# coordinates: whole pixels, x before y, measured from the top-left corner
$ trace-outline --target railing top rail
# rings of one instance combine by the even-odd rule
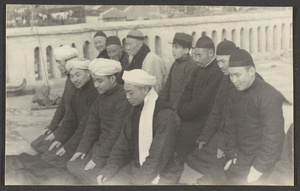
[[[145,20],[129,21],[109,22],[100,23],[94,24],[95,23],[90,23],[71,25],[48,26],[42,27],[38,27],[39,35],[53,35],[60,34],[75,33],[90,32],[100,30],[108,31],[113,30],[123,30],[135,28],[141,28],[139,29],[155,27],[180,26],[195,25],[210,23],[210,24],[217,23],[235,22],[248,21],[253,21],[257,20],[260,21],[276,19],[285,18],[291,18],[292,23],[292,12],[288,10],[283,11],[261,12],[238,13],[236,14],[221,15],[209,16],[197,17],[181,18],[177,18],[154,20]],[[36,30],[31,31],[30,27],[24,28],[6,28],[6,37],[23,36],[28,36],[37,35]]]

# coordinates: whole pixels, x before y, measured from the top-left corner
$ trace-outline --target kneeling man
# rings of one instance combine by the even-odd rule
[[[129,71],[124,71],[123,77],[125,93],[130,104],[134,106],[126,119],[120,135],[112,151],[105,167],[100,172],[100,174],[97,178],[98,184],[140,184],[150,184],[158,175],[162,175],[167,163],[173,160],[175,140],[179,129],[179,119],[174,110],[159,98],[153,87],[156,85],[156,78],[144,71],[139,69]],[[131,157],[131,162],[127,165],[125,159],[127,159]]]
[[[127,116],[129,111],[132,107],[127,100],[126,97],[123,86],[118,83],[117,76],[122,70],[120,62],[113,60],[100,58],[92,61],[89,66],[89,69],[92,74],[95,86],[98,91],[99,95],[92,107],[88,121],[82,138],[76,152],[67,165],[69,171],[76,176],[85,184],[97,184],[97,177],[100,170],[105,166],[113,146],[118,138],[126,116]]]
[[[283,116],[282,105],[284,98],[281,93],[258,77],[256,75],[255,65],[251,56],[246,50],[238,49],[231,54],[229,61],[229,72],[230,78],[235,88],[228,100],[229,111],[224,130],[224,143],[221,149],[224,153],[222,158],[217,161],[210,170],[209,173],[198,181],[199,184],[262,184],[266,178],[270,173],[279,159],[283,147],[284,131],[284,120]]]
[[[41,158],[45,161],[57,167],[62,168],[66,168],[67,162],[73,155],[76,151],[78,145],[84,131],[89,114],[90,109],[93,103],[98,95],[97,91],[94,86],[88,70],[88,66],[90,61],[82,58],[75,58],[69,61],[68,60],[66,67],[70,76],[72,83],[76,86],[77,90],[74,94],[71,100],[70,105],[70,109],[65,115],[64,119],[59,127],[54,133],[55,137],[54,141],[46,152],[41,155]]]

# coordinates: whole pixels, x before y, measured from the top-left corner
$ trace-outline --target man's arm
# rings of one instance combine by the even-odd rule
[[[64,117],[61,124],[57,130],[53,132],[54,136],[55,136],[55,140],[63,144],[73,135],[76,129],[79,122],[77,118],[76,112],[74,107],[75,103],[75,94],[74,93],[72,99],[70,103],[70,107]]]
[[[86,125],[86,127],[83,134],[82,139],[81,139],[76,152],[87,153],[93,146],[95,142],[98,138],[100,131],[100,127],[99,127],[101,120],[99,117],[99,96],[95,101],[91,108]]]
[[[216,95],[215,102],[215,103],[207,119],[206,124],[202,132],[197,141],[198,142],[203,142],[208,143],[217,131],[219,126],[221,125],[222,120],[224,121],[227,119],[223,119],[223,112],[227,112],[226,111],[224,111],[225,98],[226,100],[228,92],[225,88],[229,88],[224,84],[224,80],[222,80],[218,91]]]
[[[71,81],[67,77],[65,88],[62,95],[61,100],[50,123],[50,124],[47,128],[52,131],[56,130],[58,127],[64,116],[66,111],[65,110],[66,104],[70,104],[65,102],[66,96],[72,96],[73,92],[74,94],[75,87],[71,87],[74,86]]]
[[[92,160],[97,164],[98,161],[100,167],[101,166],[105,165],[107,160],[112,150],[112,149],[120,135],[121,130],[125,120],[131,108],[131,106],[124,95],[121,99],[117,100],[117,104],[114,109],[114,112],[113,121],[110,128],[110,131],[104,142],[101,144],[99,149],[95,150],[93,150]]]
[[[160,94],[160,98],[166,101],[167,102],[169,101],[170,97],[170,91],[171,85],[172,73],[174,62],[172,66],[171,65],[170,71],[168,75],[168,77],[164,86]]]
[[[131,109],[131,110],[128,116],[127,116],[121,131],[120,135],[117,140],[117,141],[113,147],[105,167],[101,170],[99,174],[104,177],[108,180],[112,178],[118,171],[119,169],[125,165],[125,158],[128,158],[133,155],[134,147],[133,137],[132,132],[132,127],[131,118],[133,109]]]
[[[259,109],[262,122],[263,125],[262,130],[262,140],[261,145],[254,160],[253,165],[256,170],[263,173],[269,170],[276,163],[280,156],[282,149],[283,142],[284,138],[284,121],[282,107],[282,101],[281,96],[277,95],[273,92],[269,92],[261,95],[261,99]]]
[[[80,120],[77,128],[75,132],[70,139],[73,141],[69,141],[63,146],[70,148],[72,153],[75,152],[81,140],[86,127],[87,122],[89,117],[91,108],[94,103],[95,100],[98,95],[98,92],[94,89],[90,90],[92,91],[87,92],[88,96],[87,95],[86,101],[84,107],[83,107],[79,109],[83,110],[83,115]]]
[[[211,77],[207,83],[208,83],[202,91],[202,95],[199,95],[199,97],[193,97],[192,94],[193,90],[194,92],[194,87],[191,87],[191,84],[197,83],[195,82],[189,83],[186,87],[184,92],[180,100],[178,107],[178,113],[181,119],[186,120],[191,120],[199,116],[206,115],[210,112],[211,108],[210,106],[214,101],[216,93],[217,93],[222,75],[220,72],[216,71],[210,75]],[[196,80],[197,78],[196,77],[192,80]]]
[[[164,170],[165,166],[173,156],[174,152],[174,147],[179,127],[180,120],[175,112],[169,109],[164,109],[159,112],[156,117],[157,118],[154,123],[154,136],[149,150],[149,154],[146,159],[133,178],[133,184],[149,184],[160,172]]]

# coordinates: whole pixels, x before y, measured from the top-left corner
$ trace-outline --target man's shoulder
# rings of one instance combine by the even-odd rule
[[[256,79],[258,86],[257,92],[258,90],[259,92],[259,96],[268,100],[276,99],[277,100],[283,101],[284,99],[283,95],[276,89],[271,85],[263,80],[259,78]]]
[[[157,61],[161,61],[162,63],[162,61],[161,57],[156,54],[153,52],[149,52],[146,56],[144,60],[145,61],[146,60]]]

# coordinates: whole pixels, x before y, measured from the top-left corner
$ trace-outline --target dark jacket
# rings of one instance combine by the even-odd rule
[[[110,178],[117,173],[120,168],[125,165],[125,158],[133,157],[134,163],[139,168],[138,173],[132,174],[133,178],[132,182],[135,184],[148,184],[159,174],[164,171],[164,169],[169,160],[173,160],[174,145],[179,127],[179,119],[176,113],[164,102],[159,99],[156,102],[153,118],[153,139],[149,151],[149,155],[141,166],[139,166],[138,136],[139,120],[143,105],[134,107],[130,112],[125,122],[120,135],[113,149],[106,165],[100,173],[106,177]]]
[[[223,133],[226,121],[229,111],[229,106],[228,101],[231,96],[235,90],[234,86],[230,79],[230,75],[225,75],[222,79],[218,92],[216,96],[215,102],[214,106],[211,111],[206,122],[206,124],[201,134],[197,140],[197,142],[205,142],[205,144],[200,151],[197,147],[193,152],[193,153],[189,155],[186,162],[190,167],[199,172],[203,174],[216,162],[217,158],[217,149],[219,148],[224,151],[224,137]],[[255,74],[262,79],[262,77],[257,73]]]
[[[103,51],[98,54],[97,58],[101,58],[110,59],[107,53],[106,49],[103,50]]]
[[[76,88],[72,82],[71,81],[69,76],[67,76],[67,79],[65,83],[65,87],[62,95],[61,100],[50,123],[50,124],[47,128],[53,131],[58,128],[59,125],[65,114],[69,109],[70,103],[72,96],[76,89]]]
[[[193,74],[191,80],[187,85],[181,97],[178,105],[177,112],[181,120],[181,126],[177,142],[177,153],[185,160],[186,155],[190,153],[195,147],[195,142],[201,133],[205,125],[208,115],[211,110],[213,106],[215,101],[215,97],[219,87],[220,82],[223,76],[222,72],[219,68],[215,58],[209,65],[204,68],[202,67],[198,67]]]
[[[253,165],[256,170],[263,173],[270,172],[279,158],[282,150],[284,135],[284,120],[283,116],[282,105],[284,98],[277,90],[257,76],[249,88],[243,91],[234,90],[233,95],[229,100],[229,112],[224,132],[226,149],[225,150],[225,155],[228,159],[233,158],[237,153],[237,164],[229,167],[234,171],[238,171],[242,169],[249,168]]]
[[[293,147],[294,139],[294,126],[295,125],[291,124],[288,130],[284,140],[283,149],[280,159],[276,164],[272,172],[269,176],[267,180],[268,185],[269,184],[284,185],[293,185],[294,181],[293,182],[294,172],[293,166],[294,152],[294,145]]]
[[[98,95],[98,93],[94,86],[92,79],[91,78],[81,89],[77,89],[76,93],[73,96],[70,104],[70,108],[71,108],[64,118],[59,128],[54,132],[55,140],[60,142],[63,146],[68,154],[73,155],[76,150],[80,140],[81,140],[83,132],[85,128],[86,124],[90,111],[90,109],[95,100]]]
[[[178,105],[179,100],[184,90],[184,88],[188,83],[190,80],[192,72],[193,73],[197,66],[196,61],[194,61],[192,57],[190,55],[186,55],[186,56],[176,60],[175,61],[171,67],[170,70],[168,77],[160,96],[165,101],[176,110]]]
[[[104,94],[98,96],[91,109],[90,115],[83,136],[77,149],[77,152],[88,153],[92,148],[92,160],[99,166],[104,166],[109,155],[119,135],[126,116],[127,116],[129,111],[132,107],[128,101],[127,101],[125,93],[122,85],[119,84]]]
[[[124,85],[124,82],[122,78],[124,71],[124,70],[128,70],[128,69],[130,66],[129,61],[129,57],[128,53],[123,50],[122,56],[121,57],[119,61],[121,63],[122,69],[121,73],[119,73],[117,74],[117,78],[118,82],[122,85]]]

